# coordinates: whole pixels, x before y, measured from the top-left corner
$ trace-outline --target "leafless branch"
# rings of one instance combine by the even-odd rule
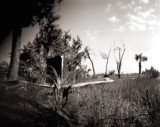
[[[121,69],[122,61],[125,51],[125,47],[123,41],[121,41],[123,46],[123,49],[122,49],[119,47],[118,46],[116,50],[115,45],[115,41],[114,44],[114,56],[117,64],[117,68],[119,79],[120,77],[120,73]],[[115,53],[117,49],[118,50],[118,54],[119,56],[118,55],[119,59],[117,59]],[[121,53],[122,50],[122,55]]]
[[[115,40],[114,42],[114,56],[117,64],[118,62],[118,61],[115,54],[116,50],[115,45]]]

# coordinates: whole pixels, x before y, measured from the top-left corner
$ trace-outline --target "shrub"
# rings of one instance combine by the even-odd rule
[[[110,72],[109,70],[109,75],[111,75],[115,74],[115,70],[111,70]]]
[[[145,74],[145,78],[149,78],[152,79],[160,77],[159,76],[159,71],[155,69],[154,68],[154,67],[149,68],[151,69],[147,69],[142,73]]]

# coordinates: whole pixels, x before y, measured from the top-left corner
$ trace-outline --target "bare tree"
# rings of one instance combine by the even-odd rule
[[[96,73],[95,72],[94,64],[90,56],[89,50],[87,46],[85,49],[85,57],[89,59],[92,65],[93,73],[93,77],[94,77]]]
[[[125,47],[123,42],[122,41],[123,49],[122,49],[118,46],[116,49],[115,46],[115,41],[114,43],[114,55],[116,62],[117,66],[118,76],[120,79],[121,75],[120,76],[121,71],[122,61],[125,51]],[[118,58],[117,58],[115,53],[117,49],[118,53]]]
[[[105,76],[108,76],[108,63],[111,50],[111,47],[108,53],[109,54],[103,53],[101,53],[102,58],[105,59],[106,59],[106,65]]]

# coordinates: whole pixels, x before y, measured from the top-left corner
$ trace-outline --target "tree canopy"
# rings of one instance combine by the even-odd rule
[[[141,54],[136,54],[135,56],[135,60],[138,61],[143,61],[141,62],[146,61],[149,59],[145,56],[142,56],[142,52]]]
[[[49,58],[54,57],[58,55],[63,56],[64,60],[64,80],[65,80],[69,82],[74,79],[68,79],[71,78],[76,78],[76,74],[83,76],[79,73],[76,73],[77,71],[85,73],[87,73],[85,67],[81,65],[82,60],[84,57],[85,53],[82,49],[82,43],[79,37],[77,35],[77,38],[72,38],[70,34],[69,35],[69,31],[67,32],[62,31],[62,30],[59,26],[54,23],[54,20],[52,20],[52,17],[48,17],[47,22],[46,22],[42,25],[41,26],[40,31],[36,36],[36,37],[33,42],[34,43],[28,42],[27,46],[26,44],[23,49],[20,57],[21,61],[22,61],[27,64],[27,68],[31,68],[33,73],[34,71],[34,75],[30,75],[30,78],[40,78],[37,76],[43,76],[39,74],[43,74],[47,65],[46,64],[46,60]],[[28,73],[26,70],[24,74]],[[23,67],[22,65],[21,68]],[[22,70],[24,69],[19,69]]]
[[[1,31],[5,30],[3,35],[1,39],[2,41],[5,35],[8,30],[12,30],[13,34],[12,41],[12,48],[10,65],[8,75],[8,80],[17,80],[18,78],[19,59],[20,53],[21,42],[21,38],[22,28],[24,27],[28,27],[29,25],[33,25],[37,23],[42,24],[44,23],[46,18],[49,16],[53,15],[54,13],[53,8],[54,10],[55,6],[61,2],[61,0],[44,0],[46,1],[40,0],[28,0],[20,1],[14,0],[16,1],[3,1],[0,4],[2,6],[0,12],[2,12],[2,22],[0,23],[2,27],[1,26]],[[54,16],[55,21],[57,18],[58,20],[58,16]],[[7,30],[4,29],[8,28],[7,29]]]
[[[53,12],[52,10],[54,6],[56,6],[55,2],[60,3],[62,0],[28,0],[19,1],[19,0],[10,1],[6,0],[2,0],[0,4],[1,6],[1,13],[3,18],[2,22],[9,26],[13,27],[19,25],[22,27],[25,27],[29,25],[33,25],[37,22],[42,22],[40,21],[50,13]]]

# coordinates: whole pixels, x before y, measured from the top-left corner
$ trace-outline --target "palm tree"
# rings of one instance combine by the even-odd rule
[[[149,59],[145,56],[142,56],[142,52],[141,54],[138,55],[137,53],[135,56],[135,60],[139,62],[139,74],[141,74],[141,72],[142,64],[140,63],[147,61]]]

